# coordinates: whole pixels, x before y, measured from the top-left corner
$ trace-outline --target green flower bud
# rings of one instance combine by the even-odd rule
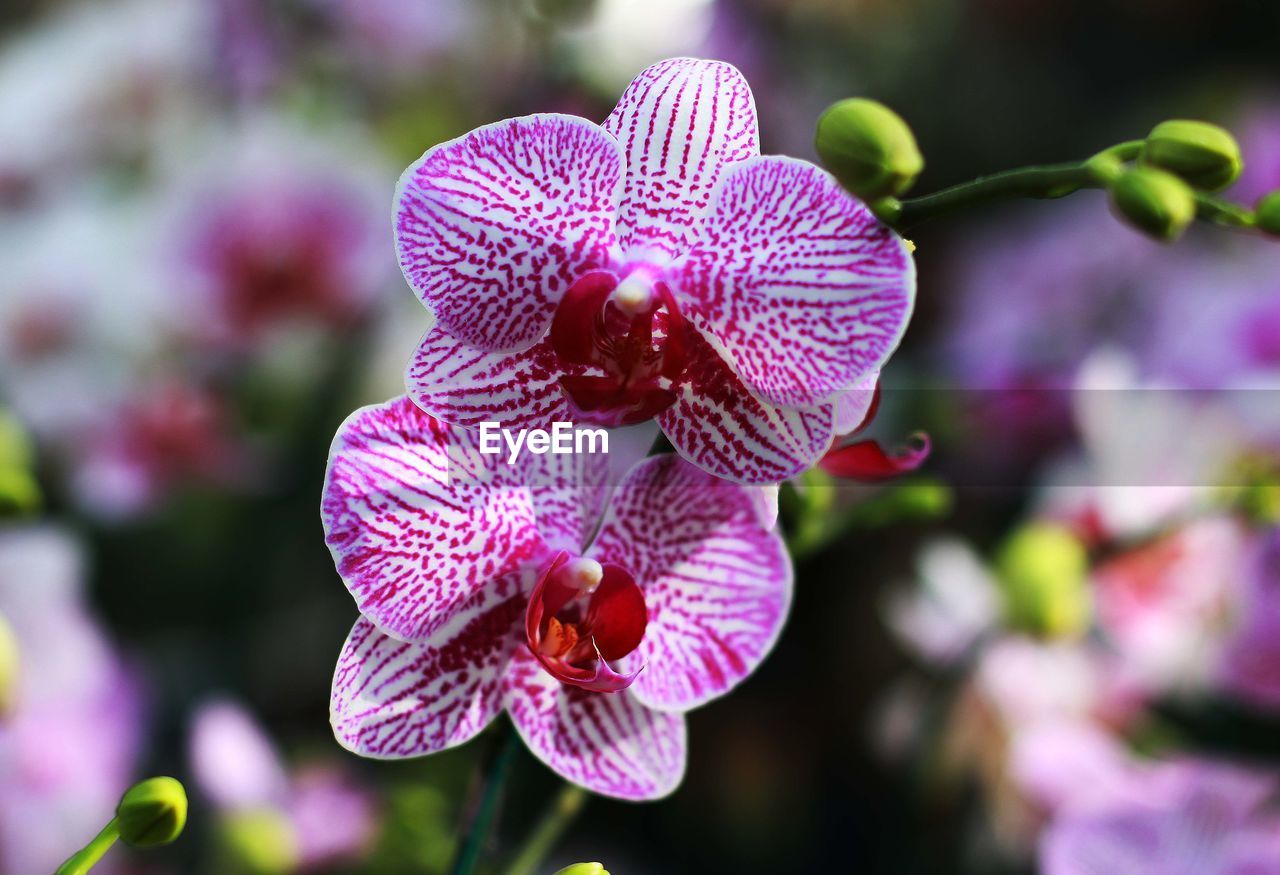
[[[18,682],[19,652],[16,636],[4,615],[0,613],[0,720],[12,713],[16,705]]]
[[[609,875],[608,871],[604,869],[603,864],[596,862],[590,863],[577,863],[564,868],[558,871],[555,875]]]
[[[117,823],[120,837],[127,844],[142,848],[168,844],[180,836],[186,823],[188,803],[183,784],[170,777],[156,777],[137,783],[126,792],[117,808]]]
[[[1055,524],[1033,523],[1015,532],[999,551],[996,561],[996,571],[1004,593],[1007,619],[1012,626],[1047,637],[1064,638],[1077,637],[1087,629],[1091,613],[1091,602],[1087,583],[1088,557],[1084,545],[1068,530]]]
[[[31,468],[34,463],[34,452],[29,436],[20,422],[7,411],[0,409],[0,468]]]
[[[1169,120],[1156,126],[1145,141],[1140,158],[1145,163],[1168,171],[1178,176],[1195,188],[1207,191],[1218,191],[1229,185],[1239,177],[1243,164],[1240,149],[1231,133],[1220,127],[1205,122],[1188,120]]]
[[[924,162],[911,129],[901,117],[880,103],[862,98],[850,98],[835,104],[827,109],[818,120],[815,145],[824,164],[848,190],[867,203],[900,195],[910,188],[923,169]]]
[[[1255,208],[1255,219],[1257,227],[1268,234],[1280,236],[1280,189],[1269,193],[1260,198]]]
[[[246,875],[279,875],[295,870],[299,861],[298,840],[292,824],[284,814],[269,808],[263,808],[235,812],[224,817],[220,823],[220,835],[227,860],[218,870]]]
[[[1152,167],[1140,166],[1127,170],[1113,181],[1110,191],[1113,208],[1128,223],[1155,239],[1169,241],[1177,239],[1195,217],[1196,207],[1194,195],[1189,187],[1177,176]]]

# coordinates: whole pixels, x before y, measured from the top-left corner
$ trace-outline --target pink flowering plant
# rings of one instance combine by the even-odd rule
[[[327,538],[338,567],[362,614],[342,650],[334,680],[331,713],[337,739],[365,757],[396,758],[434,753],[470,740],[505,710],[529,749],[563,777],[601,794],[634,800],[660,798],[676,788],[686,767],[685,712],[722,696],[749,675],[774,645],[791,602],[792,570],[784,545],[751,488],[720,481],[671,454],[641,461],[608,496],[580,456],[544,456],[517,467],[478,452],[473,432],[445,425],[403,398],[356,412],[340,430],[333,449],[322,502]]]
[[[655,418],[678,452],[700,468],[739,483],[775,483],[812,466],[866,411],[842,411],[842,396],[875,375],[903,336],[914,300],[914,268],[907,244],[824,171],[798,159],[760,155],[755,106],[749,86],[737,70],[722,62],[676,59],[654,65],[637,76],[603,126],[569,115],[541,114],[499,122],[433,148],[404,173],[396,197],[396,243],[405,278],[437,319],[407,367],[409,395],[434,417],[463,426],[491,420],[511,427],[546,426],[557,420],[622,426]]]

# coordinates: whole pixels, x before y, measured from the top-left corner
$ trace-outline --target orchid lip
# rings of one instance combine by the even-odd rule
[[[603,565],[587,557],[571,557],[567,551],[560,551],[541,573],[532,593],[526,613],[526,638],[529,649],[550,674],[565,684],[596,692],[616,692],[630,686],[644,666],[626,674],[618,671],[609,664],[628,655],[638,647],[647,624],[647,613],[642,594],[631,575],[619,566],[610,564]]]
[[[643,266],[631,269],[622,280],[613,271],[595,270],[580,277],[558,306],[550,331],[550,343],[563,364],[584,366],[588,372],[561,376],[560,385],[582,421],[611,426],[635,424],[652,418],[675,404],[677,396],[673,386],[687,368],[687,327],[674,295],[655,272]]]

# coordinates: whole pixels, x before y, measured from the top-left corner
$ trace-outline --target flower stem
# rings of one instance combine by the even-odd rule
[[[520,743],[518,735],[507,721],[501,721],[501,737],[495,740],[480,768],[479,781],[464,816],[463,841],[451,869],[452,875],[473,875],[481,857],[499,805],[501,794]]]
[[[506,871],[506,875],[537,875],[541,864],[561,839],[583,808],[588,798],[586,791],[574,784],[566,783],[562,788],[553,806],[526,839]]]
[[[119,832],[117,820],[113,818],[95,838],[61,865],[54,875],[84,875],[90,871],[94,865],[100,861],[105,854],[114,844],[119,837]]]
[[[1128,141],[1111,147],[1084,161],[1025,167],[984,176],[942,190],[933,194],[885,204],[878,210],[887,223],[899,229],[905,229],[937,216],[984,203],[1019,198],[1051,199],[1063,197],[1085,188],[1101,188],[1106,184],[1108,167],[1136,158],[1142,147],[1142,141]]]

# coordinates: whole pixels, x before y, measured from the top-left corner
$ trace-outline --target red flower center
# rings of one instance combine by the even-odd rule
[[[589,558],[573,557],[562,550],[543,571],[533,591],[526,613],[526,637],[529,648],[549,673],[564,683],[593,691],[614,692],[628,687],[639,672],[620,674],[608,664],[633,652],[642,640],[647,622],[647,611],[641,591],[630,574],[619,566],[599,563]]]
[[[645,421],[673,405],[677,399],[671,384],[684,372],[688,357],[686,323],[668,286],[643,269],[636,269],[621,281],[610,271],[594,271],[583,276],[570,289],[556,311],[550,335],[552,345],[562,362],[585,366],[604,373],[565,375],[559,381],[584,421],[607,426],[627,425]]]

